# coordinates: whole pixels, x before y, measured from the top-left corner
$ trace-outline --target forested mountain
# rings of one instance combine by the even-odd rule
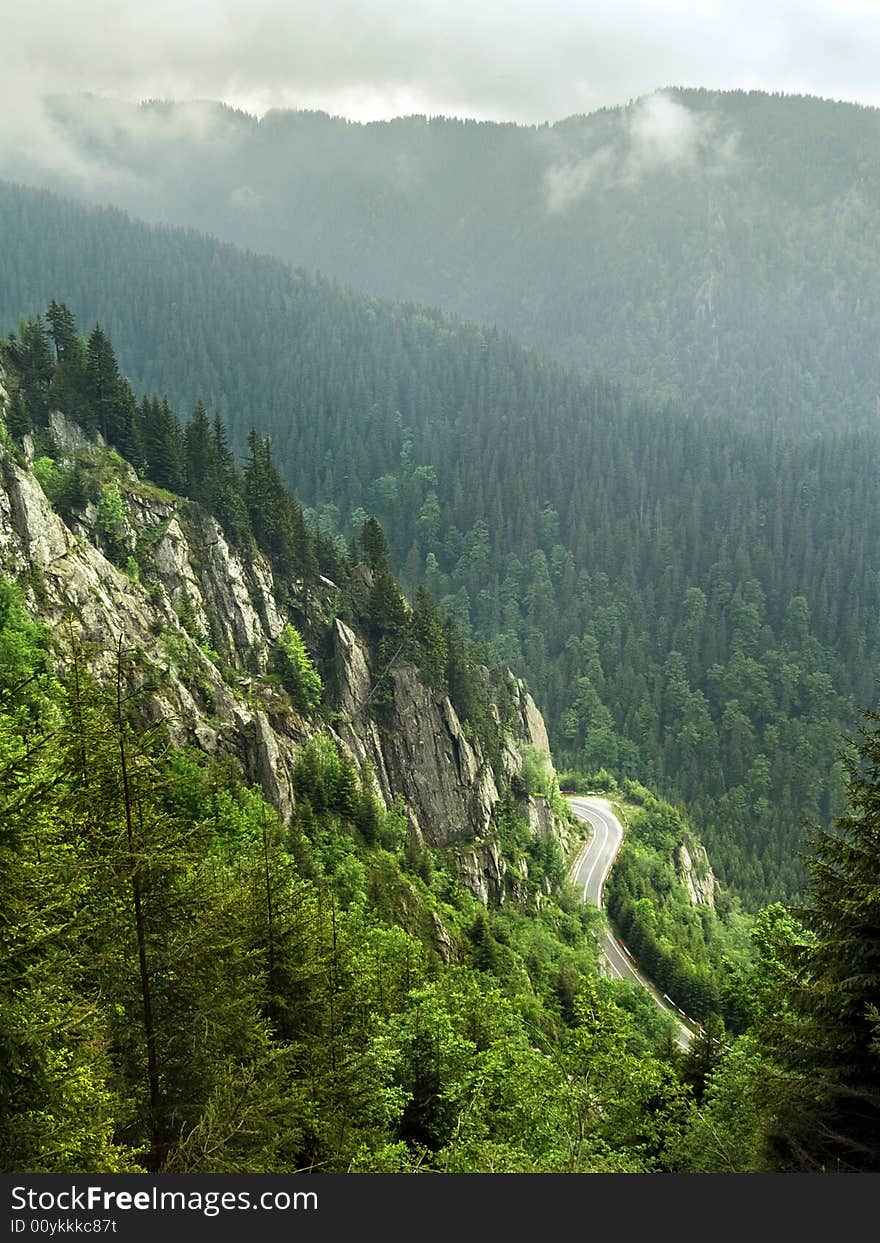
[[[383,531],[370,519],[349,549],[304,528],[300,506],[281,485],[266,441],[252,435],[246,462],[237,463],[200,405],[184,424],[155,396],[136,401],[101,330],[80,339],[67,307],[53,301],[42,337],[39,324],[0,346],[0,868],[4,897],[0,957],[0,1170],[24,1172],[135,1172],[659,1170],[695,1108],[685,1066],[665,1022],[639,988],[616,987],[598,974],[591,914],[566,883],[566,856],[574,845],[535,705],[508,670],[479,667],[468,641],[421,590],[408,606],[391,574]],[[173,478],[188,498],[159,486]]]
[[[798,916],[775,905],[759,915],[747,950],[748,919],[719,920],[705,855],[680,813],[634,781],[622,783],[631,829],[614,890],[616,913],[638,951],[706,1017],[705,1032],[686,1056],[642,988],[600,977],[589,910],[566,884],[565,852],[575,854],[535,706],[510,672],[481,667],[469,642],[422,589],[409,606],[392,576],[383,530],[370,518],[349,546],[307,527],[303,510],[282,485],[267,440],[254,433],[241,463],[200,404],[183,423],[159,396],[134,396],[101,329],[80,338],[67,306],[57,303],[0,346],[0,1024],[0,1170],[19,1173],[494,1172],[878,1170],[877,909],[878,716],[868,716],[859,749],[847,755],[848,811],[831,832],[815,832],[806,904]],[[740,1034],[728,1039],[719,1008]]]
[[[878,253],[873,241],[880,227],[880,115],[876,110],[811,98],[740,92],[670,90],[619,108],[536,127],[419,117],[362,125],[316,113],[270,112],[261,120],[212,104],[130,103],[87,98],[55,100],[53,141],[66,157],[54,162],[67,171],[51,180],[52,149],[24,154],[5,174],[117,204],[151,219],[198,227],[373,293],[437,306],[509,330],[568,364],[638,386],[647,398],[737,421],[779,422],[791,426],[863,425],[875,420],[880,374],[876,345],[880,321]]]
[[[688,803],[720,874],[750,905],[795,891],[801,880],[797,852],[805,819],[826,822],[837,808],[839,728],[853,719],[856,704],[874,702],[878,644],[878,439],[872,430],[793,439],[769,428],[735,429],[726,421],[642,408],[603,381],[584,382],[495,332],[470,327],[442,314],[366,299],[196,235],[134,224],[117,211],[89,212],[40,193],[5,186],[1,193],[0,312],[10,326],[60,292],[86,324],[99,315],[116,342],[122,368],[139,388],[168,390],[173,406],[190,411],[201,392],[219,411],[234,449],[244,452],[249,426],[271,436],[277,462],[308,507],[306,518],[347,537],[373,511],[388,527],[397,564],[409,586],[423,580],[489,652],[523,670],[547,716],[558,761],[587,773],[605,766]],[[27,376],[32,341],[21,333],[20,360]]]
[[[34,333],[23,374],[16,345],[0,343],[0,861],[4,911],[0,942],[0,1170],[26,1172],[486,1169],[640,1164],[646,1153],[634,1132],[609,1162],[600,1136],[573,1157],[565,1091],[552,1060],[555,1048],[584,1039],[575,1013],[589,996],[613,1027],[612,1046],[641,1075],[643,1052],[662,1081],[662,1022],[641,1036],[596,975],[587,915],[564,885],[567,829],[539,715],[520,682],[476,665],[468,642],[421,591],[410,608],[390,574],[385,536],[372,520],[349,551],[306,531],[298,504],[281,485],[265,440],[253,437],[248,462],[238,465],[200,407],[184,428],[166,404],[135,400],[102,333],[79,339],[66,307],[51,305],[52,349],[44,342],[41,404]],[[465,1130],[489,1074],[522,1085],[512,1063],[524,1058],[537,1073],[533,1128],[516,1122],[522,1095]],[[106,440],[145,459],[152,481],[137,473]],[[536,1124],[551,1095],[557,1097],[557,1122]],[[538,1050],[525,1022],[540,1022],[547,1046]],[[174,473],[190,500],[157,485]]]

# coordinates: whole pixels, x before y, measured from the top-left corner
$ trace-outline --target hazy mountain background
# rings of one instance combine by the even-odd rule
[[[361,125],[316,112],[270,111],[260,119],[218,104],[151,102],[139,106],[97,97],[60,97],[51,102],[47,143],[6,161],[6,174],[123,207],[148,219],[195,227],[377,295],[413,300],[507,329],[561,362],[638,386],[645,397],[737,421],[779,422],[798,428],[873,423],[880,389],[877,228],[880,197],[880,116],[876,109],[812,98],[737,91],[666,90],[630,104],[538,127],[418,116]]]

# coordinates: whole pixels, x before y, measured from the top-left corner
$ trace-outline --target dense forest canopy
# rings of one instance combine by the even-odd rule
[[[497,809],[504,851],[530,853],[519,895],[488,909],[458,883],[441,851],[414,842],[400,804],[382,806],[370,779],[323,729],[331,701],[299,631],[285,626],[264,674],[263,691],[276,680],[290,713],[311,716],[314,730],[297,751],[294,814],[283,821],[231,758],[171,744],[165,722],[150,721],[145,699],[163,674],[118,642],[111,678],[98,679],[73,627],[49,627],[38,617],[43,585],[33,566],[16,565],[21,583],[0,577],[0,873],[5,898],[0,943],[0,1166],[4,1171],[209,1173],[306,1170],[412,1172],[733,1172],[878,1170],[878,954],[880,717],[870,712],[845,761],[847,808],[831,830],[814,829],[803,909],[766,908],[753,923],[687,900],[673,854],[696,841],[680,813],[637,782],[623,782],[631,829],[612,895],[614,912],[644,962],[706,1020],[686,1056],[643,989],[599,977],[590,911],[567,884],[558,840],[533,841],[510,796]],[[156,395],[137,401],[101,328],[82,338],[66,305],[54,302],[0,347],[4,384],[0,442],[4,483],[29,475],[80,538],[123,567],[141,608],[154,597],[148,546],[126,558],[117,535],[127,501],[175,478],[181,487],[225,522],[228,538],[269,558],[279,606],[297,597],[292,586],[334,572],[338,605],[368,636],[372,661],[403,640],[428,682],[446,686],[488,748],[500,717],[479,709],[484,679],[460,630],[442,620],[424,591],[408,612],[390,572],[387,542],[372,518],[349,548],[305,526],[303,509],[282,486],[266,440],[253,433],[243,468],[200,403],[184,425]],[[74,451],[61,447],[49,419],[62,400],[91,438]],[[190,635],[204,656],[230,677],[207,635]],[[137,472],[96,434],[130,453]]]
[[[778,422],[791,426],[863,425],[874,420],[880,386],[877,230],[880,195],[880,113],[875,109],[814,98],[740,91],[670,90],[619,107],[536,127],[418,116],[362,125],[319,113],[271,111],[261,120],[219,105],[149,102],[139,106],[93,97],[55,99],[53,137],[81,173],[48,181],[43,152],[35,169],[23,153],[11,174],[104,203],[108,200],[149,219],[204,229],[250,249],[265,251],[373,294],[440,306],[480,322],[501,326],[567,364],[639,386],[646,398],[745,422]]]
[[[796,437],[771,427],[736,428],[724,420],[634,402],[602,379],[583,380],[493,331],[471,327],[441,313],[364,298],[197,235],[135,224],[116,211],[90,212],[36,191],[1,187],[0,313],[12,327],[23,310],[35,312],[59,291],[84,323],[100,315],[117,345],[121,366],[136,386],[167,391],[174,406],[191,411],[200,391],[221,417],[233,448],[244,452],[250,426],[270,437],[279,467],[326,534],[349,536],[372,511],[385,523],[405,583],[425,582],[465,630],[525,674],[546,713],[558,761],[588,774],[603,766],[687,802],[722,878],[751,905],[795,892],[803,879],[797,857],[805,820],[826,822],[839,808],[839,727],[854,720],[856,703],[873,703],[880,628],[877,488],[880,443],[873,428]]]
[[[50,628],[39,615],[58,585],[24,556],[0,582],[0,865],[5,903],[0,939],[0,1168],[6,1171],[398,1171],[662,1168],[666,1137],[657,1110],[678,1130],[688,1110],[687,1092],[667,1054],[667,1024],[638,990],[619,994],[596,974],[596,949],[587,935],[593,917],[565,881],[565,863],[555,829],[538,841],[523,818],[522,795],[531,780],[542,782],[542,798],[560,798],[535,756],[518,781],[505,780],[491,827],[519,879],[504,903],[487,908],[461,881],[450,852],[427,847],[400,798],[381,802],[368,762],[358,765],[330,726],[341,718],[326,641],[341,616],[362,636],[378,690],[389,658],[411,665],[438,696],[448,692],[467,730],[490,757],[499,753],[509,705],[509,672],[481,669],[455,623],[444,621],[423,589],[408,608],[390,571],[387,541],[373,518],[348,548],[304,528],[301,508],[280,483],[267,441],[253,434],[246,463],[237,464],[200,404],[185,424],[156,396],[136,400],[100,327],[80,338],[68,307],[53,301],[46,315],[1,344],[0,459],[4,489],[35,481],[93,565],[102,563],[118,604],[152,612],[154,646],[113,644],[108,674],[106,642],[85,643],[74,622]],[[247,666],[249,702],[270,712],[273,730],[295,729],[294,806],[281,818],[234,756],[181,741],[154,696],[172,678],[200,679],[192,644],[229,687],[242,687],[240,656],[201,630],[190,600],[177,603],[180,628],[169,630],[156,548],[169,521],[141,530],[131,553],[119,533],[145,502],[172,503],[182,531],[212,512],[232,546],[267,561],[275,604],[303,626],[284,625],[263,668]],[[50,415],[63,403],[89,437],[65,448]],[[586,1056],[610,1071],[600,1104],[580,1067]],[[385,706],[380,693],[364,705],[374,730],[382,730]],[[166,491],[174,480],[190,502]]]

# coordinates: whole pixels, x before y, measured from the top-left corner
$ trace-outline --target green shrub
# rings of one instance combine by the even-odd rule
[[[50,503],[55,505],[61,489],[63,478],[63,472],[52,458],[45,456],[40,456],[33,461],[33,473]]]
[[[613,774],[602,766],[598,771],[587,777],[587,784],[590,789],[607,793],[614,793],[618,791],[618,784],[616,779]]]
[[[555,778],[547,754],[531,746],[527,746],[522,749],[522,762],[521,779],[527,793],[534,796],[550,797],[555,782]]]
[[[291,625],[286,625],[281,633],[271,653],[268,665],[269,672],[277,677],[289,695],[294,706],[301,711],[313,711],[321,701],[323,690],[322,680],[314,666],[299,632]]]

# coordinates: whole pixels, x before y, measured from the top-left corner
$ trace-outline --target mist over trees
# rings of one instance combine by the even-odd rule
[[[152,102],[137,106],[89,96],[53,102],[59,169],[67,153],[85,174],[42,182],[98,202],[111,201],[149,219],[203,229],[376,295],[413,300],[504,328],[568,365],[637,386],[646,398],[740,422],[777,422],[793,427],[865,424],[875,419],[880,372],[875,343],[880,322],[878,252],[872,241],[880,225],[880,114],[874,109],[806,97],[671,89],[616,108],[539,127],[417,116],[363,125],[313,112],[270,112],[260,120],[217,104]]]

